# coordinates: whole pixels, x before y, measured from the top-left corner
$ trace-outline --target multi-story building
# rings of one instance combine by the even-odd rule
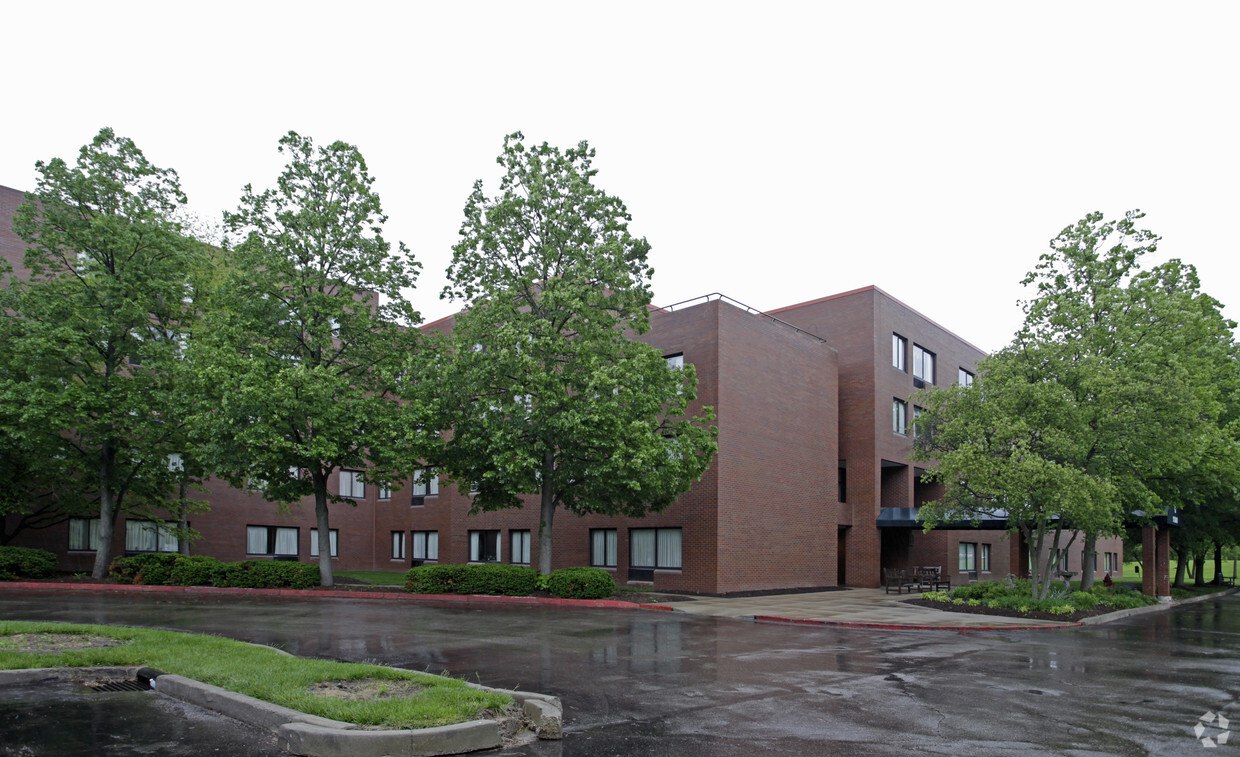
[[[699,383],[695,411],[705,404],[715,408],[719,451],[702,479],[665,511],[640,519],[560,514],[554,527],[554,566],[594,565],[614,572],[618,583],[639,582],[664,590],[720,594],[845,586],[879,586],[883,567],[938,566],[956,582],[1026,572],[1028,556],[1001,527],[920,530],[915,508],[939,495],[937,487],[923,483],[911,456],[917,389],[970,381],[983,352],[874,286],[761,313],[716,294],[652,312],[650,331],[642,337],[670,359],[695,365]],[[538,507],[469,515],[469,494],[444,486],[430,470],[389,491],[361,482],[360,471],[340,471],[328,485],[358,505],[331,507],[336,570],[395,570],[421,563],[497,562],[538,564]],[[191,550],[225,560],[317,558],[312,502],[282,513],[260,496],[213,481],[192,496],[209,507],[190,516],[190,526],[201,535]],[[86,571],[95,558],[89,517],[21,533],[17,543],[49,549],[61,555],[61,568]],[[151,522],[118,523],[113,553],[176,548]],[[22,193],[0,186],[0,254],[20,270],[23,245],[11,232],[10,220]],[[1100,570],[1123,563],[1119,539],[1098,544]],[[1079,543],[1069,558],[1069,569],[1080,570]],[[450,317],[424,328],[450,329]]]

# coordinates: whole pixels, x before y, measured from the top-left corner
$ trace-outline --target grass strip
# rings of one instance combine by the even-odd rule
[[[472,689],[459,680],[371,665],[298,658],[270,649],[219,637],[141,628],[37,622],[0,621],[0,669],[112,666],[149,666],[299,711],[356,724],[400,728],[422,728],[464,722],[484,717],[483,710],[501,710],[511,699],[506,695]],[[355,701],[312,693],[309,688],[321,682],[366,680],[416,682],[419,686],[409,695]],[[106,647],[68,648],[55,653],[31,653],[14,651],[24,644],[18,635],[81,634],[119,639],[124,644]]]

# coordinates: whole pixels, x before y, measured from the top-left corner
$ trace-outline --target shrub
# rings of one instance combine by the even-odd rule
[[[537,589],[539,584],[539,573],[531,567],[496,564],[474,565],[427,565],[413,568],[406,573],[406,590],[414,593],[437,594],[449,593],[460,594],[478,594],[508,596],[527,596]]]
[[[971,599],[986,600],[997,596],[1001,596],[1013,591],[998,581],[985,581],[962,585],[953,589],[949,593],[952,598],[967,600]]]
[[[15,580],[19,578],[42,578],[51,576],[55,572],[57,565],[57,557],[52,553],[45,550],[21,547],[3,546],[0,550],[0,580]]]
[[[308,589],[320,584],[321,576],[317,564],[280,561],[263,561],[249,560],[240,562],[224,564],[215,572],[214,585],[219,587]]]
[[[558,569],[551,573],[548,580],[548,590],[554,595],[561,598],[598,599],[612,596],[615,591],[615,583],[610,573],[600,568],[584,567]]]
[[[223,563],[213,557],[196,555],[194,556],[180,556],[174,562],[171,569],[169,584],[183,586],[208,586],[213,585],[216,577],[223,567]]]
[[[120,582],[133,584],[162,585],[170,582],[172,565],[180,556],[176,554],[166,553],[144,553],[131,556],[114,558],[109,567],[109,576]]]

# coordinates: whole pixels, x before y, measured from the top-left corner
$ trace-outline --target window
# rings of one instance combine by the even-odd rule
[[[516,564],[530,565],[530,540],[531,532],[528,530],[510,531],[511,549],[511,562]]]
[[[971,572],[977,570],[976,563],[976,551],[977,545],[974,543],[967,543],[961,542],[959,545],[959,560],[958,569],[962,572]]]
[[[293,527],[247,526],[247,554],[262,555],[298,555],[299,528]]]
[[[391,489],[389,485],[378,486],[377,498],[380,500],[391,500]]]
[[[897,398],[893,398],[893,432],[902,435],[906,434],[907,424],[907,406],[906,402]]]
[[[609,568],[615,568],[617,564],[617,529],[592,529],[590,533],[591,545],[591,552],[590,565],[594,567]]]
[[[317,527],[310,530],[310,557],[319,557],[318,534]],[[334,558],[338,557],[338,529],[330,529],[329,537],[330,547],[330,556]]]
[[[391,534],[391,558],[395,560],[403,560],[406,554],[405,547],[405,535],[403,531],[393,531]]]
[[[991,563],[990,559],[991,551],[991,545],[983,543],[979,545],[979,564],[981,572],[990,572],[991,568]]]
[[[501,561],[500,530],[480,530],[478,531],[469,531],[470,547],[470,562],[497,562]]]
[[[682,568],[682,530],[678,528],[662,528],[658,529],[630,529],[630,568],[678,569]]]
[[[924,433],[924,429],[919,428],[919,421],[925,410],[919,406],[914,405],[913,410],[913,422],[911,428],[913,438],[917,438],[920,433]]]
[[[971,386],[973,384],[974,374],[960,367],[958,374],[958,384],[965,387]]]
[[[666,356],[665,358],[667,365],[670,369],[682,369],[684,366],[684,359],[683,354],[676,354],[674,355]]]
[[[412,560],[438,560],[438,531],[411,531]]]
[[[140,552],[178,552],[178,538],[168,526],[161,527],[153,521],[127,520],[125,550]]]
[[[919,345],[914,344],[913,349],[913,372],[914,378],[928,384],[935,384],[935,369],[934,367],[935,355]]]
[[[838,502],[843,503],[847,502],[847,474],[846,461],[840,460],[838,464]]]
[[[425,469],[419,469],[414,472],[412,480],[412,505],[423,505],[422,498],[428,496],[436,496],[439,491],[439,487],[438,476]]]
[[[892,343],[892,366],[902,371],[907,371],[906,363],[907,347],[907,340],[898,334],[893,334]]]
[[[87,519],[83,518],[70,518],[69,523],[69,551],[98,550],[100,520],[96,518]]]
[[[341,470],[339,481],[339,493],[341,497],[358,498],[365,498],[365,485],[363,481],[361,472],[349,470]]]

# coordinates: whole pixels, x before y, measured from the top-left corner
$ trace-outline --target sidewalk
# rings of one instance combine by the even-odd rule
[[[674,610],[694,614],[753,619],[760,622],[781,622],[814,625],[920,630],[997,630],[1046,629],[1080,627],[1081,623],[1038,620],[942,611],[908,604],[902,600],[910,597],[888,594],[882,589],[845,589],[836,591],[729,598],[706,597],[688,601],[670,603]]]

